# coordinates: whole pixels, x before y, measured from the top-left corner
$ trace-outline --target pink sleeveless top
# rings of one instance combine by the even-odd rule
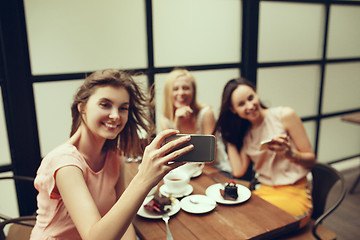
[[[285,157],[268,150],[259,151],[259,148],[261,141],[267,140],[283,134],[286,135],[286,131],[281,120],[282,107],[277,107],[268,109],[267,113],[262,123],[258,126],[251,129],[244,139],[244,144],[243,148],[247,154],[254,163],[255,171],[259,174],[258,179],[260,183],[272,186],[285,185],[293,184],[307,175],[309,171],[300,165],[292,162],[285,158]],[[296,148],[291,138],[289,141],[292,148]]]
[[[92,171],[81,154],[76,147],[70,144],[63,144],[52,151],[43,159],[34,182],[35,187],[39,192],[37,197],[38,207],[36,224],[32,232],[30,239],[81,239],[81,238],[64,204],[56,186],[55,177],[57,170],[65,166],[77,166],[83,173],[85,181],[101,215],[104,216],[107,212],[115,203],[117,199],[115,187],[119,177],[120,170],[122,163],[120,156],[110,151],[107,154],[103,168],[97,172]]]

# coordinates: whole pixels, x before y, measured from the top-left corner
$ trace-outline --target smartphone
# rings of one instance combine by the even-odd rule
[[[272,139],[267,139],[269,140],[262,141],[260,144],[260,148],[259,149],[260,151],[268,149],[268,145],[271,141],[272,143]]]
[[[163,144],[165,144],[171,141],[180,137],[189,135],[191,136],[191,140],[173,149],[171,152],[175,151],[184,147],[191,144],[194,145],[194,149],[189,152],[188,152],[174,160],[174,161],[185,162],[210,162],[214,161],[215,157],[215,136],[213,135],[195,134],[177,134],[169,137],[165,138]]]

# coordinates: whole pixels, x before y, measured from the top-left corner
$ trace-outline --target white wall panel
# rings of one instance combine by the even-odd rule
[[[3,99],[1,88],[0,86],[0,97],[1,101],[0,108],[0,150],[1,148],[0,155],[0,166],[3,165],[10,164],[11,162],[9,146],[7,130],[4,111],[3,104],[2,98]]]
[[[211,106],[217,119],[220,109],[222,92],[225,85],[230,79],[239,77],[240,73],[238,69],[229,69],[225,70],[198,71],[192,72],[197,84],[197,101],[201,104],[206,104]],[[155,76],[156,112],[156,119],[158,123],[160,118],[162,114],[163,98],[164,84],[167,74],[158,74]],[[160,126],[157,124],[157,130],[160,131]]]
[[[322,57],[324,26],[324,15],[325,13],[323,5],[319,4],[290,3],[278,2],[260,2],[259,25],[259,45],[258,56],[259,62],[284,61],[308,60],[319,59]]]
[[[318,103],[320,82],[320,67],[316,65],[305,65],[307,66],[284,67],[261,68],[258,71],[257,90],[261,99],[267,107],[284,106],[289,106],[295,109],[295,110],[300,117],[312,116],[317,114]]]
[[[19,215],[18,203],[16,193],[15,184],[13,180],[1,180],[0,183],[0,190],[1,194],[0,203],[0,213],[11,217],[18,217]],[[9,172],[7,173],[0,173],[0,177],[12,176],[13,174]]]
[[[360,21],[360,6],[352,6],[332,5],[330,8],[329,29],[328,32],[328,43],[327,58],[343,58],[360,57],[360,29],[359,25]]]
[[[241,1],[235,0],[199,0],[195,1],[191,0],[153,0],[154,55],[155,67],[170,66],[176,66],[206,64],[213,64],[239,62],[241,55]]]
[[[147,66],[146,31],[145,10],[145,1],[121,0],[123,1],[111,0],[100,1],[92,0],[79,0],[75,1],[69,0],[58,1],[52,0],[33,0],[24,1],[32,71],[33,75],[42,74],[65,73],[91,71],[107,68],[143,68]]]
[[[343,121],[338,117],[335,117],[321,120],[321,125],[319,139],[319,144],[318,161],[323,162],[329,162],[357,154],[359,153],[360,139],[360,128],[358,124],[351,123]]]
[[[83,80],[75,80],[71,81],[64,81],[40,83],[34,83],[34,90],[35,102],[38,126],[40,144],[41,154],[43,158],[49,151],[68,140],[71,128],[71,105],[73,101],[73,97],[78,87],[82,84]]]
[[[354,63],[347,63],[327,64],[326,68],[325,77],[323,100],[323,113],[330,113],[340,111],[351,110],[356,108],[360,108],[360,62],[356,62]]]

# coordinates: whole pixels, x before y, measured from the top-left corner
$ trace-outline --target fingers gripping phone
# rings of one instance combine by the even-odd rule
[[[268,145],[272,142],[272,139],[267,139],[269,140],[262,141],[260,144],[259,150],[262,151],[263,150],[267,150],[268,149]]]
[[[174,160],[174,161],[185,162],[210,162],[214,161],[215,157],[215,136],[213,135],[194,134],[190,134],[191,138],[191,140],[186,143],[179,146],[173,149],[170,153],[186,146],[192,144],[194,145],[194,149],[189,152],[188,152]],[[165,144],[180,137],[190,135],[188,134],[177,134],[169,137],[165,138],[163,144]]]

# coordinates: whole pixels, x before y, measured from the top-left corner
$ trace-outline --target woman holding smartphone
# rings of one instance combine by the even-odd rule
[[[108,69],[95,72],[87,77],[75,95],[71,110],[73,119],[71,132],[69,140],[54,149],[43,159],[36,176],[34,184],[39,193],[37,198],[38,202],[37,219],[31,235],[31,239],[137,239],[131,222],[149,191],[171,170],[181,165],[172,161],[179,156],[193,149],[192,144],[167,155],[173,148],[190,140],[190,136],[183,137],[162,146],[162,142],[166,138],[179,132],[174,130],[167,130],[159,133],[153,141],[146,147],[143,155],[141,167],[125,190],[123,167],[124,161],[124,156],[137,156],[141,153],[140,140],[137,133],[139,128],[149,132],[150,121],[146,115],[147,101],[129,74],[120,70]]]
[[[283,107],[267,108],[261,104],[254,85],[250,82],[243,78],[231,79],[226,85],[223,91],[221,108],[220,113],[216,127],[221,133],[227,144],[228,154],[234,177],[241,177],[245,172],[250,162],[253,162],[255,171],[258,175],[257,179],[261,183],[260,188],[254,191],[254,193],[291,214],[301,219],[301,226],[305,225],[310,218],[312,210],[312,204],[310,192],[306,178],[311,167],[315,164],[316,158],[311,146],[300,118],[297,115],[294,110],[288,107]],[[271,139],[265,148],[260,147],[262,141]]]

